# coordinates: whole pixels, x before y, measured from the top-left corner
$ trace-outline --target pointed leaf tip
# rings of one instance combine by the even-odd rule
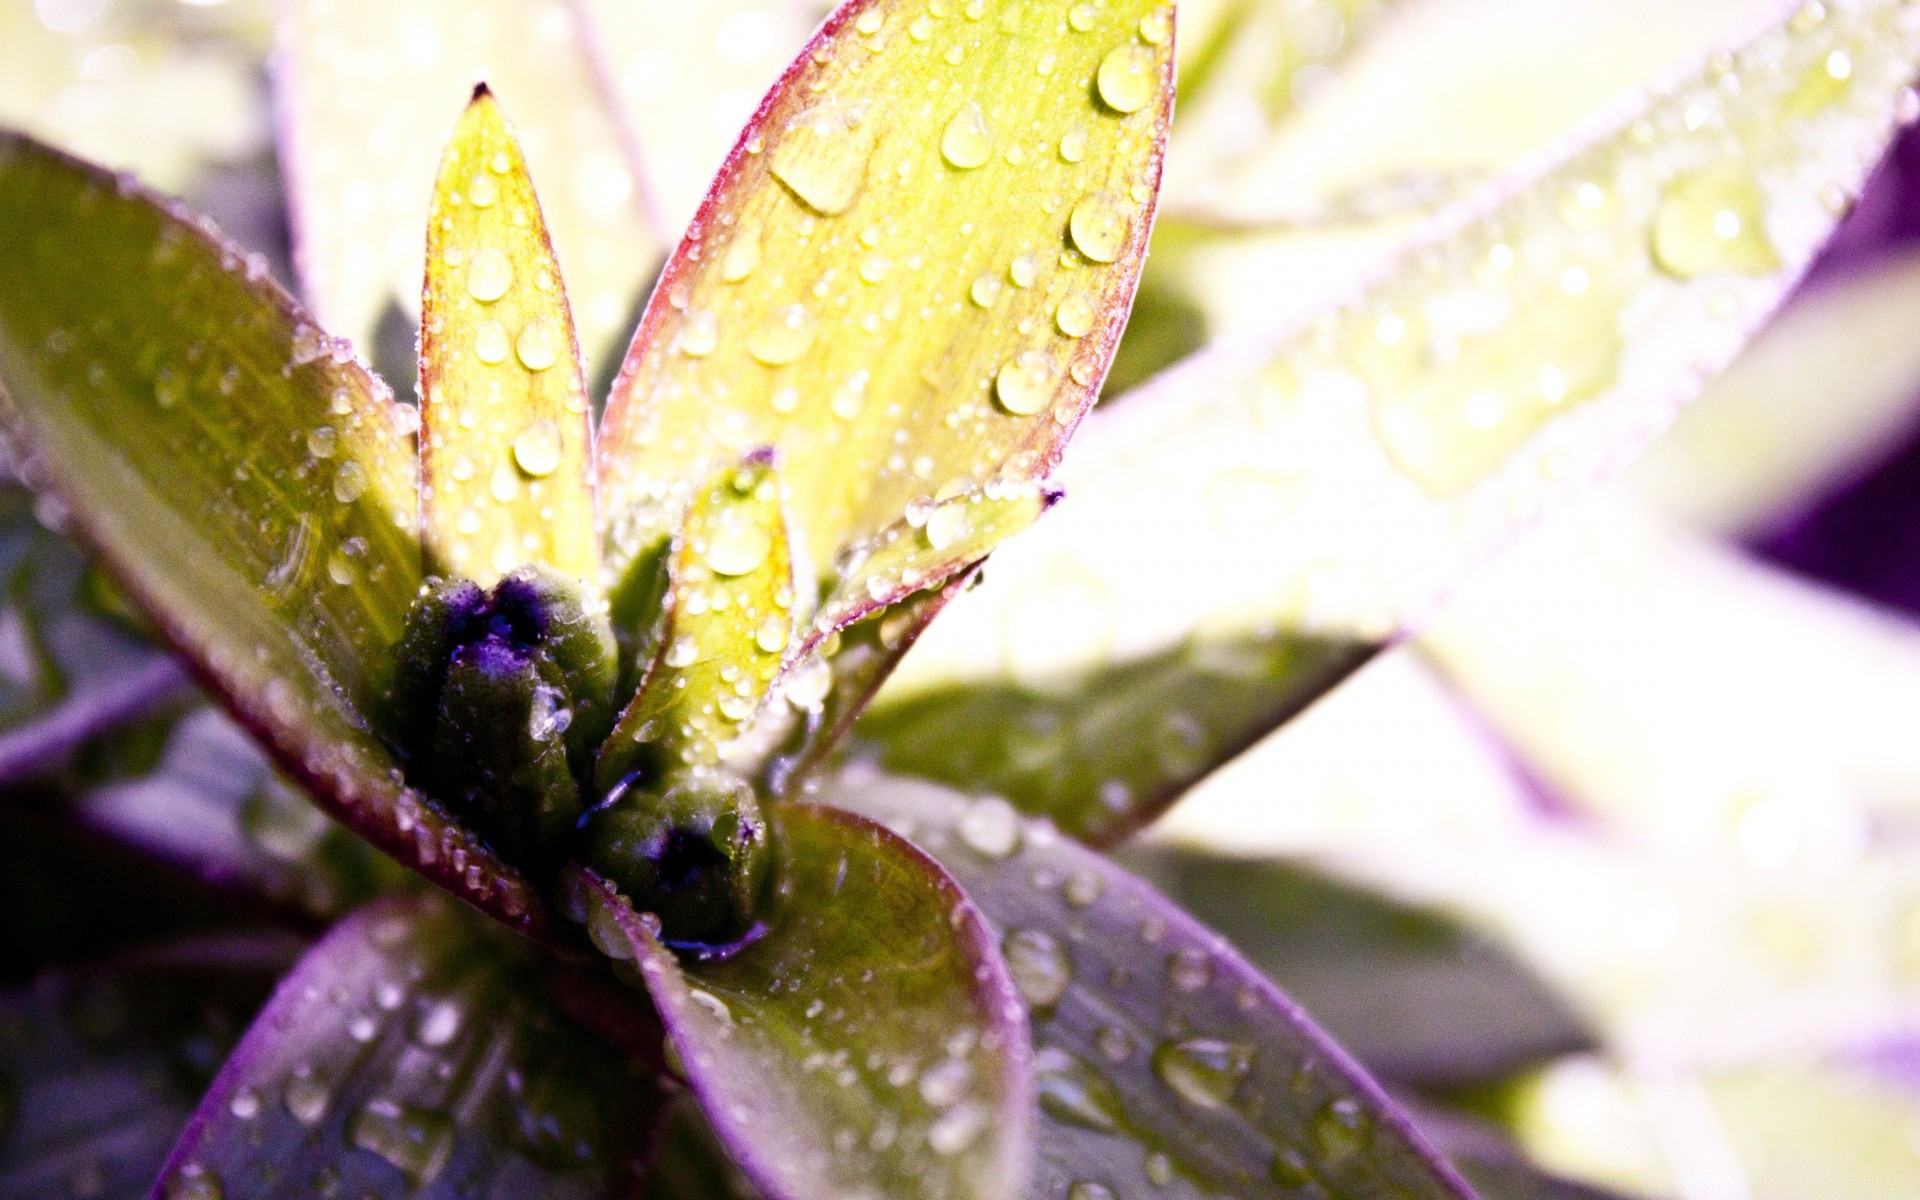
[[[822,1200],[844,1196],[940,1196],[955,1200],[1012,1200],[1026,1184],[1033,1137],[1032,1059],[1019,996],[976,911],[941,868],[894,834],[853,813],[796,805],[775,810],[786,858],[778,897],[766,934],[723,962],[683,963],[658,942],[652,925],[603,884],[589,885],[588,922],[603,950],[634,961],[658,1009],[685,1077],[731,1155],[769,1200]]]
[[[928,588],[970,565],[1018,522],[945,553],[930,545],[909,565],[875,552],[910,511],[990,488],[1030,489],[1045,477],[1099,387],[1132,296],[1153,215],[1172,93],[1172,10],[1143,0],[1073,8],[985,2],[947,11],[878,0],[857,0],[838,9],[766,98],[664,273],[616,386],[598,446],[600,480],[616,573],[670,536],[695,489],[749,444],[779,447],[804,577],[845,598],[828,623],[860,619],[880,596]],[[912,566],[912,580],[878,575],[887,566]]]
[[[422,524],[431,569],[488,585],[523,564],[544,564],[596,594],[601,585],[589,461],[590,437],[586,383],[566,291],[520,146],[500,105],[482,83],[458,122],[442,159],[429,216],[420,344]]]

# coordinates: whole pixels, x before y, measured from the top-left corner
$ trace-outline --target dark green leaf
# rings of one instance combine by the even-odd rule
[[[785,859],[764,935],[718,961],[683,963],[658,942],[652,922],[599,882],[589,882],[584,911],[597,945],[619,959],[635,960],[664,1023],[680,1067],[732,1157],[760,1189],[778,1200],[823,1200],[844,1196],[916,1196],[931,1200],[993,1200],[1018,1194],[1032,1151],[1031,1063],[1019,999],[978,914],[936,864],[881,827],[851,813],[788,804],[773,813]]]
[[[134,1200],[145,1195],[201,1091],[272,985],[274,978],[298,954],[298,943],[279,937],[243,936],[181,943],[98,967],[45,972],[30,986],[0,996],[0,1196],[8,1200]]]
[[[343,921],[284,981],[215,1080],[168,1162],[157,1194],[169,1197],[350,1197],[519,1198],[532,1195],[589,1200],[631,1188],[662,1107],[657,1085],[562,1017],[543,993],[527,948],[441,897],[417,901],[382,901]]]
[[[1038,1200],[1083,1183],[1082,1196],[1198,1196],[1458,1199],[1472,1194],[1371,1079],[1292,1002],[1213,934],[1116,865],[993,797],[972,800],[940,786],[857,768],[820,784],[820,795],[889,824],[937,855],[998,931],[1015,980],[1032,1011],[1040,1110],[1039,1169],[1027,1194]]]
[[[486,847],[402,785],[398,766],[365,717],[385,687],[389,654],[421,578],[412,446],[386,389],[269,281],[258,264],[165,200],[18,135],[0,132],[0,383],[9,427],[26,454],[28,479],[66,504],[75,534],[99,555],[147,615],[293,775],[352,828],[451,891],[523,928],[539,928],[544,911],[536,894]]]

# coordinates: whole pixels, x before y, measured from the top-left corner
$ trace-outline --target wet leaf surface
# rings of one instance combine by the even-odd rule
[[[821,797],[883,821],[938,856],[991,921],[1016,983],[1033,1014],[1040,1111],[1039,1168],[1026,1194],[1051,1198],[1079,1185],[1081,1195],[1433,1197],[1469,1197],[1465,1184],[1430,1151],[1376,1084],[1295,1005],[1219,939],[1145,884],[995,797],[969,798],[939,786],[856,768],[820,786]]]
[[[443,145],[476,82],[486,81],[508,110],[524,143],[577,319],[589,371],[621,348],[662,246],[644,211],[644,183],[575,7],[560,0],[410,0],[403,13],[377,0],[290,0],[277,4],[279,57],[274,72],[281,152],[292,201],[297,259],[306,296],[328,327],[366,345],[387,309],[410,324],[420,313],[423,242],[436,168]]]
[[[350,827],[455,893],[525,928],[540,923],[539,898],[473,836],[447,822],[400,782],[397,766],[364,715],[380,694],[390,650],[421,578],[412,446],[385,388],[256,269],[258,263],[137,186],[8,133],[0,141],[0,372],[10,428],[26,455],[26,474],[65,506],[76,537],[95,551],[147,616],[297,778]]]
[[[849,812],[783,805],[773,812],[787,858],[764,935],[725,960],[683,963],[657,941],[648,921],[598,884],[587,898],[589,928],[602,950],[636,964],[669,1032],[673,1055],[733,1159],[768,1196],[786,1199],[907,1193],[933,1200],[980,1200],[1017,1194],[1032,1152],[1032,1076],[1020,1002],[977,914],[937,866],[889,832]]]
[[[300,946],[296,940],[275,937],[233,936],[175,943],[95,967],[46,970],[27,985],[0,994],[0,1195],[9,1200],[134,1200],[148,1195],[155,1176],[207,1081]]]
[[[478,89],[453,132],[440,166],[429,216],[420,350],[422,523],[430,570],[490,586],[522,564],[541,564],[597,594],[600,587],[599,552],[589,465],[591,446],[586,382],[567,294],[518,141],[498,100]]]
[[[633,1186],[661,1104],[653,1078],[629,1070],[599,1042],[566,1021],[540,991],[527,950],[441,897],[423,901],[382,901],[341,922],[288,976],[215,1080],[169,1160],[155,1195],[243,1197],[341,1195],[384,1197],[602,1197]]]
[[[1616,469],[1735,355],[1801,274],[1894,132],[1920,52],[1914,11],[1886,0],[1808,9],[1709,64],[1627,122],[1474,213],[1462,212],[1364,293],[1294,332],[1219,344],[1098,413],[1057,478],[1069,497],[1030,535],[1000,550],[987,584],[958,602],[902,666],[881,705],[944,686],[1068,685],[1091,669],[1149,662],[1196,635],[1213,640],[1313,637],[1374,645],[1419,624],[1462,575],[1583,485]],[[1234,751],[1262,733],[1269,708],[1217,744]]]
[[[599,446],[600,484],[616,573],[670,535],[693,490],[744,452],[769,445],[777,452],[806,577],[823,581],[826,608],[850,620],[967,567],[985,551],[951,522],[926,519],[940,504],[972,494],[999,504],[1033,494],[1100,385],[1133,290],[1151,221],[1171,92],[1172,10],[1138,0],[1069,11],[995,0],[938,13],[903,4],[867,0],[840,8],[755,115],[663,276],[611,399]]]

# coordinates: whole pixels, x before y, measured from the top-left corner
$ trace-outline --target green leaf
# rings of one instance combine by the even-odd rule
[[[580,344],[590,371],[622,343],[662,245],[647,212],[646,186],[593,54],[590,31],[570,4],[488,0],[410,0],[400,9],[381,0],[329,0],[322,4],[279,2],[275,86],[283,167],[288,178],[298,263],[306,296],[327,326],[366,345],[389,309],[416,318],[429,204],[442,147],[476,81],[485,80],[516,121],[579,326]]]
[[[1032,1016],[1040,1106],[1039,1167],[1026,1195],[1051,1198],[1079,1184],[1082,1196],[1295,1196],[1310,1186],[1333,1198],[1471,1197],[1468,1188],[1429,1148],[1379,1088],[1289,1000],[1217,937],[1158,894],[1111,863],[994,797],[969,798],[940,786],[858,769],[821,782],[820,794],[903,832],[938,857],[989,919]]]
[[[743,733],[767,696],[794,633],[794,574],[777,473],[767,461],[749,460],[723,472],[695,497],[674,547],[669,590],[656,652],[638,691],[600,751],[595,771],[602,789],[612,788],[647,755],[679,769],[716,766]]]
[[[386,389],[270,282],[252,259],[125,177],[118,179],[15,134],[0,133],[0,379],[8,428],[25,453],[27,478],[66,506],[75,536],[98,555],[149,618],[296,778],[349,827],[471,902],[531,930],[543,919],[539,899],[512,869],[401,784],[397,764],[364,715],[385,687],[389,653],[421,580],[412,448]]]
[[[899,838],[850,812],[783,804],[772,812],[786,857],[765,933],[728,957],[684,963],[657,941],[653,925],[603,884],[591,882],[583,905],[597,945],[617,959],[634,960],[667,1029],[672,1053],[730,1154],[761,1191],[779,1200],[856,1195],[914,1195],[936,1200],[980,1200],[1014,1195],[1024,1180],[1032,1147],[1030,1058],[1017,995],[976,911],[939,867]]]
[[[289,975],[221,1070],[168,1161],[155,1195],[245,1197],[310,1194],[336,1187],[348,1195],[377,1197],[601,1197],[634,1185],[641,1155],[662,1109],[656,1083],[569,1023],[543,995],[531,951],[441,898],[385,902],[363,909],[336,927]]]
[[[1416,906],[1292,860],[1229,857],[1194,849],[1144,847],[1129,854],[1126,864],[1162,888],[1191,915],[1228,939],[1252,964],[1306,1008],[1334,1039],[1373,1071],[1400,1084],[1426,1088],[1457,1087],[1504,1078],[1559,1055],[1593,1049],[1594,1034],[1531,967],[1488,934],[1437,908]]]
[[[429,214],[420,348],[422,528],[433,570],[488,586],[528,563],[549,567],[584,589],[590,605],[601,589],[598,537],[589,467],[591,444],[586,384],[567,295],[519,144],[499,104],[482,85],[461,117],[443,155]]]
[[[0,995],[0,1194],[11,1200],[134,1200],[145,1196],[206,1083],[299,946],[284,936],[252,935],[178,942],[96,966],[43,972],[31,985]]]
[[[599,441],[600,493],[616,575],[671,536],[694,490],[745,452],[768,445],[777,451],[803,577],[820,580],[827,595],[814,637],[967,568],[1016,522],[998,520],[991,536],[943,545],[926,533],[937,505],[973,493],[1037,510],[1038,489],[1097,390],[1125,316],[1150,228],[1171,98],[1172,11],[1144,0],[1056,11],[1005,0],[936,12],[891,0],[860,0],[840,8],[783,77],[746,130],[663,277],[612,396]]]
[[[953,684],[1069,686],[1092,670],[1146,663],[1196,641],[1206,648],[1311,637],[1369,647],[1419,625],[1460,577],[1581,486],[1616,469],[1741,348],[1792,286],[1891,137],[1920,53],[1909,11],[1889,0],[1817,9],[1766,30],[1646,105],[1635,117],[1472,214],[1458,214],[1363,294],[1294,332],[1220,344],[1101,411],[1057,479],[1069,496],[1033,534],[1000,551],[987,585],[958,602],[901,668],[880,706]],[[1311,688],[1212,741],[1231,754],[1312,696]],[[1009,798],[1039,810],[1047,798],[1017,791]]]
[[[661,1135],[661,1141],[650,1164],[644,1200],[760,1200],[759,1194],[729,1158],[693,1097],[684,1096],[673,1105]]]

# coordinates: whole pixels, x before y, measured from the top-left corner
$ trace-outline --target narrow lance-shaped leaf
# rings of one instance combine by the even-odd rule
[[[0,384],[8,427],[25,454],[27,477],[65,504],[74,533],[97,553],[152,622],[295,777],[357,832],[467,899],[527,928],[540,923],[539,897],[475,838],[447,822],[400,782],[398,766],[365,715],[385,686],[388,655],[421,580],[412,449],[385,388],[271,283],[253,259],[203,228],[176,205],[17,135],[0,133]]]
[[[829,627],[940,582],[984,554],[982,539],[965,539],[902,556],[874,553],[882,543],[926,535],[903,517],[970,493],[1033,493],[1095,394],[1119,334],[1149,233],[1171,100],[1172,10],[1140,0],[1067,10],[998,0],[946,11],[881,0],[851,0],[836,12],[778,83],[745,131],[665,273],[614,390],[598,447],[600,484],[616,575],[670,535],[694,490],[744,452],[763,445],[779,451],[802,576],[828,590]]]
[[[422,523],[430,569],[489,586],[522,564],[541,564],[597,593],[601,582],[589,463],[591,448],[586,385],[567,295],[520,147],[498,103],[482,84],[460,118],[442,160],[429,218],[420,346]]]
[[[306,297],[327,325],[367,346],[397,321],[402,331],[419,313],[422,239],[441,146],[472,86],[484,78],[512,113],[528,153],[579,322],[581,346],[592,371],[625,335],[664,240],[649,226],[644,178],[591,50],[591,28],[566,0],[410,0],[402,12],[379,0],[278,0],[274,81],[282,166],[288,181],[298,264]]]
[[[154,1187],[156,1200],[312,1195],[336,1187],[346,1194],[374,1197],[517,1197],[534,1195],[591,1200],[630,1189],[663,1104],[653,1077],[625,1068],[604,1046],[567,1021],[542,994],[525,948],[438,897],[418,902],[385,901],[362,910],[336,927],[286,978],[213,1082]]]
[[[989,920],[1032,1017],[1040,1116],[1039,1167],[1025,1194],[1034,1200],[1066,1194],[1279,1197],[1320,1194],[1339,1200],[1421,1197],[1459,1199],[1472,1194],[1365,1073],[1294,1004],[1217,937],[1110,861],[1017,812],[999,797],[968,798],[937,785],[858,769],[821,782],[820,795],[896,828],[939,857]]]
[[[779,475],[763,456],[721,473],[695,499],[674,548],[663,630],[644,680],[600,752],[595,769],[601,788],[611,788],[632,771],[643,754],[652,753],[676,770],[717,765],[767,697],[793,633],[795,593],[791,554],[779,496]]]
[[[582,902],[590,932],[603,951],[634,963],[660,1014],[680,1068],[733,1159],[771,1200],[811,1200],[816,1197],[914,1195],[933,1200],[986,1200],[1014,1195],[1026,1177],[1032,1148],[1032,1064],[1018,996],[977,912],[938,865],[889,832],[852,813],[786,804],[773,813],[786,856],[764,935],[720,961],[683,962],[659,942],[654,925],[603,884],[589,880]]]
[[[1108,829],[1144,821],[1182,787],[1329,686],[1314,640],[1359,652],[1417,624],[1461,574],[1578,487],[1618,467],[1736,353],[1798,278],[1913,102],[1906,87],[1920,61],[1920,13],[1893,0],[1863,0],[1795,11],[1643,108],[1631,120],[1489,205],[1459,214],[1366,293],[1292,334],[1220,345],[1102,412],[1059,477],[1070,498],[1034,534],[1002,552],[986,586],[958,602],[895,679],[894,701],[942,687],[1034,685],[1061,695],[1130,666],[1188,654],[1193,705],[1165,715],[1193,752],[1160,766],[1125,747],[1102,763],[1082,749],[1075,770],[1116,799]],[[1077,832],[1101,795],[1078,783],[1059,799],[1023,787],[1013,800],[1061,814]],[[1212,714],[1200,699],[1221,673],[1240,677],[1261,694],[1240,716]],[[914,749],[916,768],[959,780],[957,755]],[[1062,763],[1068,746],[1056,740],[1035,748],[1033,762]],[[1218,648],[1228,649],[1224,672],[1208,666]]]

